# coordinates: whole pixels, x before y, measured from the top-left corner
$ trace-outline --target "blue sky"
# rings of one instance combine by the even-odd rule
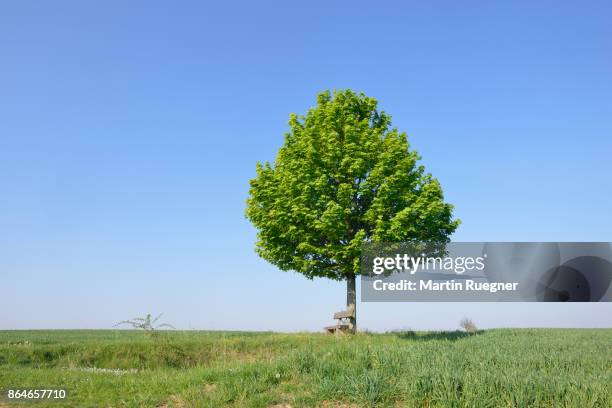
[[[107,328],[119,320],[148,313],[165,312],[166,320],[184,329],[320,330],[344,304],[344,284],[325,280],[308,281],[298,274],[280,272],[254,254],[255,231],[244,217],[244,203],[257,160],[273,160],[283,138],[290,112],[304,113],[323,89],[350,88],[375,96],[423,158],[423,163],[441,182],[463,223],[453,238],[458,241],[611,241],[612,103],[612,7],[604,2],[404,2],[368,3],[352,2],[128,2],[3,2],[0,11],[0,328]],[[360,325],[372,329],[455,329],[461,317],[468,316],[482,327],[517,326],[612,327],[612,304],[367,304],[359,305]]]

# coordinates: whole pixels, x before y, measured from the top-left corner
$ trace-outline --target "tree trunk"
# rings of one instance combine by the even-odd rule
[[[356,316],[356,278],[354,274],[352,274],[347,277],[347,309],[354,309],[354,317],[350,319],[350,326],[349,328],[350,332],[355,333],[357,329]]]

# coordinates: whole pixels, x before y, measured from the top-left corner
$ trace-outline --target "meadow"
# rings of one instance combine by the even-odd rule
[[[135,330],[98,330],[0,331],[0,406],[71,407],[375,407],[612,407],[612,329],[495,329],[469,334],[462,332],[399,332],[335,337],[322,334],[300,333],[165,331],[151,337]],[[63,388],[67,390],[67,399],[63,401],[14,402],[5,397],[8,388]]]

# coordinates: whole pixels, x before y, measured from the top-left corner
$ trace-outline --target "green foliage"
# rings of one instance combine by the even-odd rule
[[[65,388],[69,392],[67,401],[43,401],[15,406],[60,407],[268,407],[272,406],[311,407],[546,407],[612,407],[612,348],[612,329],[495,329],[468,334],[462,331],[448,332],[404,332],[336,337],[322,334],[297,333],[293,334],[164,331],[156,339],[132,330],[96,331],[0,331],[0,388]],[[8,402],[0,395],[0,406]]]
[[[319,93],[316,106],[304,116],[291,115],[289,122],[290,129],[274,163],[257,163],[257,177],[251,181],[246,214],[258,230],[257,251],[262,257],[283,270],[294,270],[308,277],[326,277],[339,280],[359,273],[359,261],[362,243],[411,241],[446,242],[460,223],[452,217],[452,206],[444,202],[441,185],[417,163],[420,158],[414,150],[410,150],[406,135],[391,127],[390,115],[377,110],[377,100],[349,90]]]

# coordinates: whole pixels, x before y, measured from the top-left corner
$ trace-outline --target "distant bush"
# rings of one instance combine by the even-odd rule
[[[478,329],[474,322],[470,319],[466,317],[460,321],[460,327],[468,333],[473,333],[478,331]]]
[[[171,325],[166,323],[158,324],[156,326],[156,323],[163,314],[158,315],[155,319],[151,319],[151,314],[147,314],[146,317],[139,317],[128,320],[122,321],[118,323],[113,326],[114,327],[124,324],[129,325],[136,329],[142,329],[147,334],[153,334],[155,330],[165,327],[173,329],[175,328]]]

